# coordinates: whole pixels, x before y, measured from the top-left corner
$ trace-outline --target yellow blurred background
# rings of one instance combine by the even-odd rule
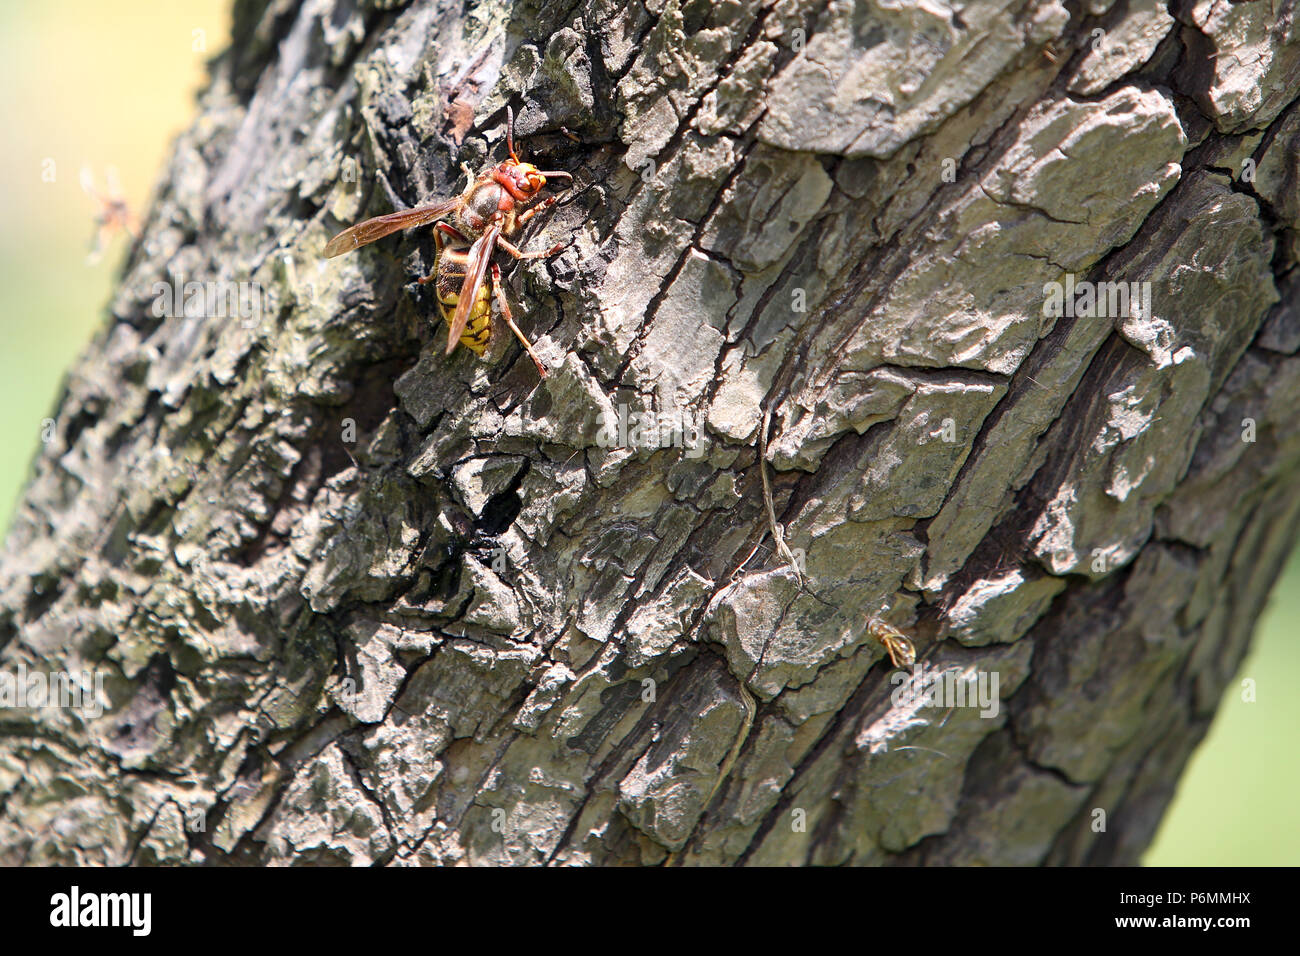
[[[191,121],[196,91],[207,82],[206,62],[229,42],[229,0],[0,0],[0,99],[6,144],[0,155],[0,313],[4,334],[0,362],[0,389],[5,413],[0,418],[0,517],[5,527],[39,439],[41,420],[50,414],[63,375],[105,316],[110,291],[130,240],[119,234],[96,266],[87,263],[98,208],[79,183],[83,166],[91,168],[97,189],[104,191],[108,166],[116,168],[124,195],[137,213],[142,213],[173,137]]]
[[[126,199],[142,215],[173,136],[191,121],[196,91],[206,82],[206,61],[228,42],[229,0],[26,0],[0,0],[0,87],[7,144],[0,156],[0,250],[0,310],[4,347],[0,354],[0,442],[0,527],[5,527],[37,446],[42,420],[51,414],[62,377],[100,323],[128,241],[119,235],[98,265],[87,265],[96,206],[79,185],[82,166],[88,165],[102,190],[107,167],[116,167]],[[1252,652],[1239,677],[1254,678],[1258,700],[1247,704],[1233,684],[1205,744],[1199,750],[1145,862],[1149,865],[1292,865],[1300,863],[1300,827],[1293,803],[1300,784],[1297,737],[1300,719],[1300,647],[1294,622],[1300,619],[1300,560],[1294,559],[1277,588]]]

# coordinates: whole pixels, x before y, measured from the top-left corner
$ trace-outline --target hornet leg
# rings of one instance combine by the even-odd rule
[[[518,219],[518,225],[522,226],[538,212],[551,206],[557,201],[558,197],[552,195],[539,204],[530,208],[521,214]]]
[[[548,374],[545,367],[535,352],[530,342],[514,322],[511,311],[504,294],[499,267],[493,262],[492,267],[493,287],[504,319],[511,330],[518,338],[534,362],[542,379],[546,378]]]
[[[427,275],[418,279],[417,282],[422,285],[437,280],[438,262],[441,257],[445,241],[443,237],[444,232],[454,239],[464,240],[463,236],[449,224],[440,222],[435,225],[434,234],[436,251],[435,256],[434,271]]]
[[[549,249],[543,251],[523,252],[502,237],[498,237],[496,244],[517,259],[543,258],[553,256],[565,248],[566,243],[558,243]]]

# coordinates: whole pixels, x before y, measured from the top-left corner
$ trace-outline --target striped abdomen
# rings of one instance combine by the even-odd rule
[[[436,289],[440,309],[445,322],[451,324],[465,279],[468,259],[466,250],[444,247],[438,255]],[[490,278],[481,283],[477,290],[471,313],[459,342],[482,358],[491,340],[490,297]]]

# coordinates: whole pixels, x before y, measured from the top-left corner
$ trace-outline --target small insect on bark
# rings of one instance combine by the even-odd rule
[[[435,222],[436,263],[433,273],[418,280],[421,284],[434,282],[441,313],[450,328],[446,353],[451,354],[458,342],[483,357],[492,338],[491,301],[493,292],[502,317],[534,362],[541,378],[548,373],[527,337],[515,323],[503,291],[499,267],[490,260],[498,247],[517,259],[549,257],[561,252],[565,244],[559,243],[544,251],[523,252],[508,240],[539,211],[556,203],[555,195],[527,209],[550,178],[573,179],[570,173],[559,171],[543,171],[518,159],[513,142],[513,111],[507,107],[507,145],[510,158],[473,177],[465,191],[459,196],[366,220],[339,233],[325,245],[324,257],[340,256],[398,231]]]
[[[867,628],[868,634],[884,647],[890,658],[893,666],[900,669],[909,669],[915,664],[915,648],[905,634],[885,621],[882,616],[878,615],[868,621]]]

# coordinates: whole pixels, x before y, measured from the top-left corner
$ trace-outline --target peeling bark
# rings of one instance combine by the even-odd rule
[[[197,123],[179,139],[102,330],[72,373],[0,560],[0,668],[102,673],[107,709],[11,708],[0,711],[0,860],[11,863],[728,864],[1132,863],[1139,858],[1237,666],[1300,522],[1292,484],[1300,467],[1300,317],[1296,295],[1300,50],[1291,4],[1008,0],[957,7],[847,0],[447,3],[239,0],[231,50],[216,61]],[[524,243],[572,242],[558,258],[509,265],[507,294],[552,374],[544,383],[508,334],[482,363],[462,349],[448,359],[432,293],[413,281],[432,267],[432,235],[419,230],[325,263],[319,250],[343,224],[463,188],[460,171],[503,158],[506,105],[527,159],[576,175]],[[909,704],[865,624],[882,605],[916,643],[919,669],[998,676],[996,713]],[[251,318],[155,312],[156,282],[255,282],[268,308]],[[1044,314],[1051,282],[1150,284],[1150,306],[1108,315]],[[684,422],[681,446],[608,440],[621,406]],[[775,511],[803,574],[775,554],[756,449],[766,408]]]

